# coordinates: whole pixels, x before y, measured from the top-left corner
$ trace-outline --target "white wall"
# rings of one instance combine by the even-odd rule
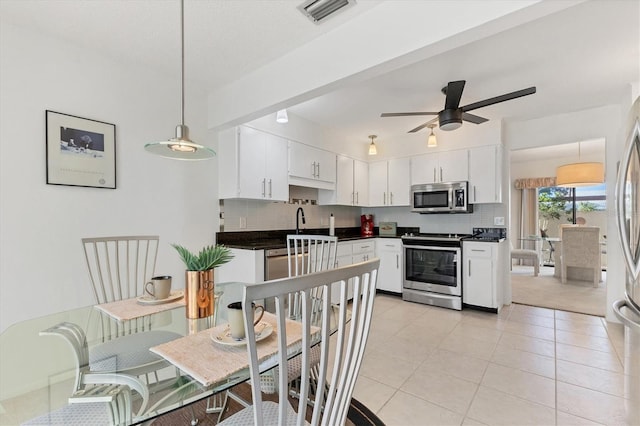
[[[180,119],[180,81],[156,75],[152,70],[116,63],[94,51],[80,50],[67,43],[19,29],[3,21],[0,30],[0,207],[0,332],[18,321],[93,303],[80,241],[81,237],[98,236],[159,234],[161,241],[156,272],[175,276],[176,289],[184,286],[184,267],[169,243],[176,242],[195,248],[212,241],[217,219],[217,187],[216,160],[207,162],[182,162],[160,158],[143,150],[145,142],[170,138]],[[116,190],[47,185],[45,175],[45,113],[47,109],[116,124],[117,186]],[[186,120],[194,140],[213,146],[215,136],[206,129],[206,98],[191,87],[187,94]]]

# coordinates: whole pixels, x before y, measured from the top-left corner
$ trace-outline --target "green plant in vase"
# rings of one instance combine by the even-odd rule
[[[186,267],[185,291],[186,309],[187,318],[194,319],[207,317],[214,314],[214,268],[230,262],[234,257],[230,249],[222,245],[211,245],[203,247],[197,255],[180,245],[172,244],[180,256]]]

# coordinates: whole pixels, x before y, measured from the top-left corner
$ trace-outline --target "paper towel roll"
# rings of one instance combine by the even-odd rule
[[[335,218],[332,213],[330,216],[329,223],[329,234],[330,236],[334,236],[335,234]]]

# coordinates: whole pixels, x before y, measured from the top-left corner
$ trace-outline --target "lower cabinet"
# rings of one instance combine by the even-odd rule
[[[488,309],[497,313],[502,306],[502,286],[499,277],[499,253],[500,245],[505,243],[463,241],[463,304]]]
[[[376,252],[377,256],[380,260],[380,264],[377,281],[377,289],[400,294],[402,293],[402,268],[403,264],[402,255],[402,243],[400,239],[388,238],[376,238]]]
[[[338,243],[337,252],[337,263],[336,267],[341,267],[361,262],[375,258],[375,244],[373,239],[364,240],[344,241]],[[332,290],[331,298],[331,302],[335,304],[339,303],[340,299],[340,294],[337,290],[338,286],[337,283]],[[348,286],[348,298],[349,300],[353,298],[353,284],[351,281]]]

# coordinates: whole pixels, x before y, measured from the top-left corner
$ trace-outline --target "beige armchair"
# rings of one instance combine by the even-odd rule
[[[529,260],[533,262],[534,272],[534,276],[538,277],[539,273],[540,259],[539,253],[535,250],[523,249],[514,249],[512,243],[510,248],[511,252],[511,263],[514,259],[519,260]]]
[[[566,283],[567,279],[567,268],[572,267],[589,269],[593,270],[593,281],[594,287],[598,286],[601,279],[601,260],[600,239],[599,234],[600,230],[598,227],[582,226],[577,226],[573,227],[562,227],[561,232],[561,237],[562,241],[561,248],[561,279],[562,283]]]

